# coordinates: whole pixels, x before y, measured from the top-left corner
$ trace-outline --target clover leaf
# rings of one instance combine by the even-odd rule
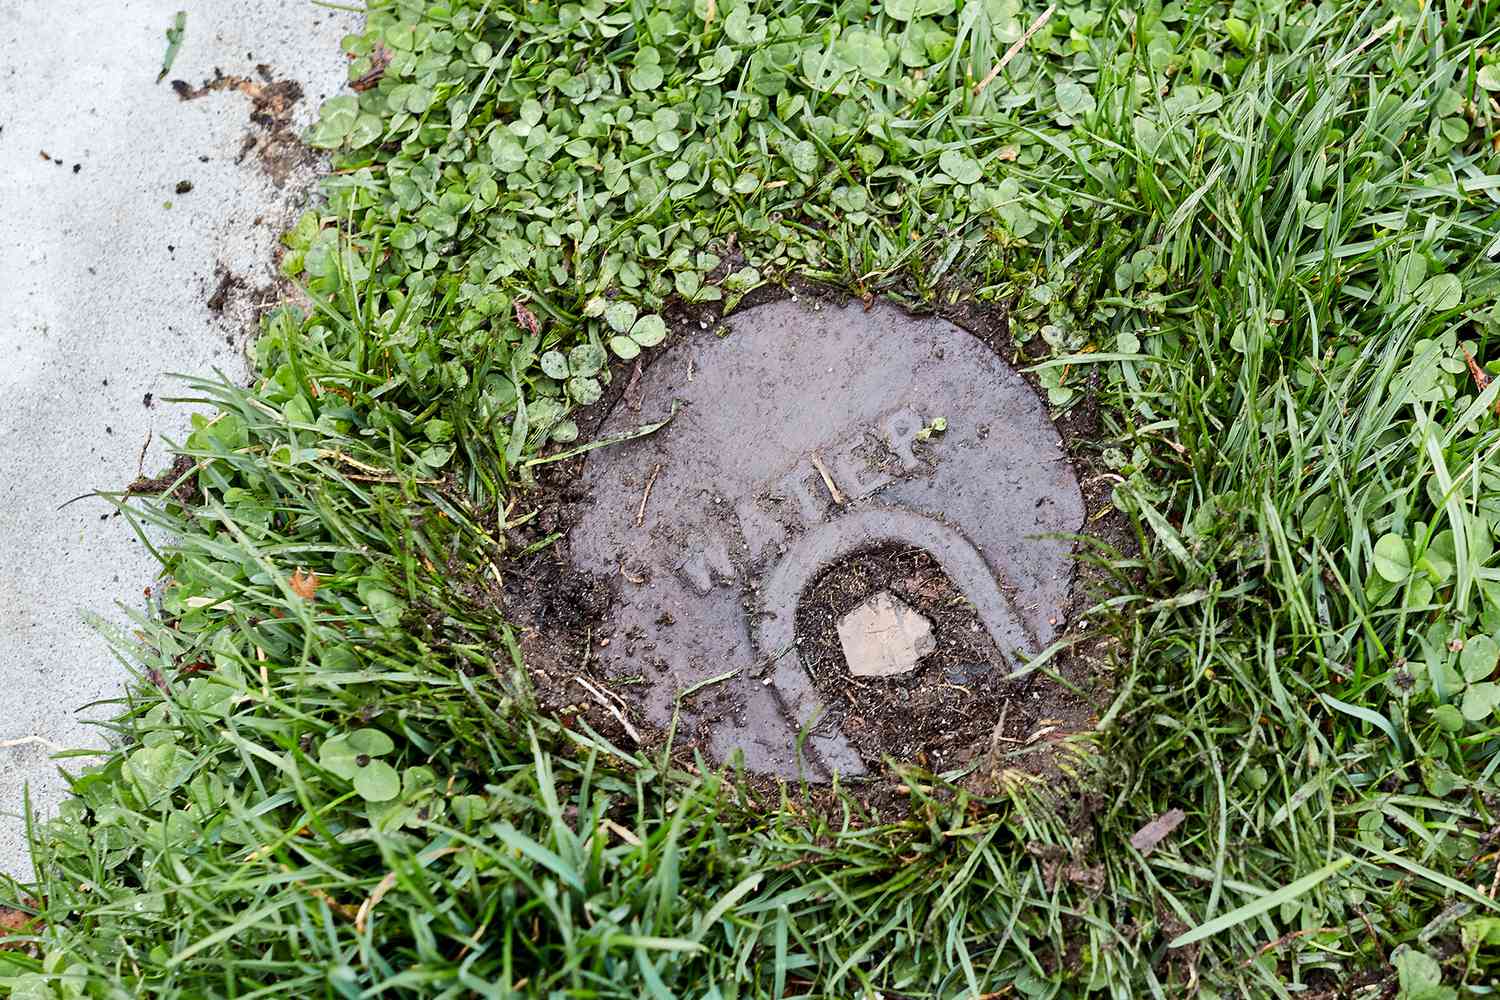
[[[890,68],[890,57],[882,38],[876,33],[856,28],[844,32],[837,47],[840,58],[851,65],[867,78],[878,78],[884,76]]]
[[[957,183],[967,185],[976,183],[982,179],[983,171],[976,161],[957,149],[947,149],[939,157],[939,168]]]
[[[1461,732],[1465,725],[1465,719],[1458,708],[1449,704],[1442,704],[1433,709],[1432,718],[1442,730],[1453,733]]]
[[[1426,652],[1424,660],[1427,683],[1439,704],[1432,710],[1432,719],[1443,729],[1450,732],[1461,732],[1465,722],[1483,723],[1500,709],[1500,683],[1491,679],[1500,665],[1500,643],[1488,635],[1476,635],[1450,645],[1442,643],[1440,626],[1434,626],[1423,641]]]
[[[667,331],[665,322],[660,315],[650,314],[639,319],[634,325],[630,334],[631,338],[642,347],[648,348],[658,346],[665,338]]]
[[[651,91],[661,86],[664,81],[664,75],[659,63],[638,63],[629,75],[629,81],[632,88],[638,91]]]
[[[611,329],[619,333],[625,333],[630,330],[638,316],[638,309],[632,302],[622,300],[611,303],[603,310],[604,319]]]
[[[368,812],[372,826],[383,832],[392,832],[404,827],[417,828],[429,822],[441,820],[443,811],[442,789],[432,768],[420,765],[408,769],[401,774],[398,793],[383,800],[373,800]]]
[[[1485,680],[1491,676],[1500,658],[1500,645],[1488,636],[1481,635],[1467,640],[1459,656],[1460,672],[1466,682],[1475,683]]]
[[[461,826],[468,827],[481,821],[488,816],[490,809],[489,801],[481,795],[473,794],[461,794],[453,797],[450,803],[455,817]]]
[[[558,443],[566,443],[576,440],[578,436],[578,425],[572,420],[564,419],[567,411],[565,405],[552,397],[540,396],[527,405],[528,433],[534,436],[534,440],[538,442],[548,439]]]
[[[612,336],[608,345],[618,357],[628,361],[638,356],[643,348],[649,348],[657,346],[664,341],[668,330],[664,320],[658,314],[649,314],[638,319],[629,327],[629,333]]]
[[[341,146],[355,128],[359,115],[357,98],[353,95],[340,95],[324,102],[321,107],[319,120],[309,132],[306,138],[308,144],[317,148],[333,149]]]
[[[542,370],[550,377],[564,382],[569,397],[581,405],[590,405],[602,398],[602,387],[597,377],[607,363],[607,354],[603,348],[592,342],[586,342],[571,349],[566,355],[556,350],[545,352],[540,359]],[[533,407],[542,409],[543,415],[539,425],[544,430],[562,417],[562,409],[544,397],[534,402]]]
[[[819,162],[819,155],[816,145],[809,140],[801,140],[790,144],[783,148],[783,154],[790,165],[800,173],[812,175],[817,169]]]
[[[908,21],[918,18],[951,13],[954,9],[954,0],[887,0],[882,5],[883,11],[894,20]]]
[[[405,609],[405,605],[398,597],[371,578],[365,578],[360,580],[356,587],[357,594],[380,625],[390,628],[397,626]]]
[[[1088,114],[1094,111],[1096,106],[1095,99],[1089,89],[1073,80],[1066,80],[1059,83],[1056,88],[1056,96],[1060,110],[1064,116],[1071,118]]]
[[[1374,566],[1380,577],[1391,583],[1402,583],[1409,577],[1411,570],[1411,556],[1406,542],[1399,534],[1387,533],[1378,540],[1374,547]]]
[[[597,379],[590,377],[573,377],[568,380],[567,387],[569,395],[581,405],[590,405],[598,401],[602,396],[602,387]]]
[[[582,377],[591,376],[599,372],[607,362],[607,357],[605,351],[594,343],[585,343],[571,349],[568,356],[568,370],[574,376]]]
[[[395,769],[378,758],[390,753],[395,747],[390,737],[380,730],[364,728],[331,738],[323,743],[319,756],[319,764],[328,771],[345,780],[351,781],[356,792],[367,801],[380,802],[392,799],[401,791],[401,781]]]
[[[678,294],[686,301],[692,302],[707,301],[716,301],[721,298],[721,293],[717,286],[704,283],[702,279],[702,275],[695,271],[678,271],[674,276],[674,287]]]
[[[1463,285],[1458,276],[1448,273],[1431,276],[1416,289],[1415,298],[1417,302],[1435,311],[1445,311],[1456,307],[1463,300]]]
[[[1489,682],[1466,685],[1460,710],[1464,718],[1470,722],[1481,723],[1488,719],[1500,706],[1500,684]]]
[[[124,765],[124,772],[147,805],[152,805],[186,781],[192,769],[193,757],[189,752],[171,743],[162,743],[139,749],[130,754]]]
[[[1398,1000],[1453,1000],[1458,995],[1453,988],[1442,986],[1442,967],[1437,961],[1425,953],[1403,944],[1393,956],[1393,964],[1397,971],[1399,983]]]
[[[767,32],[767,22],[763,15],[750,13],[750,4],[739,4],[730,13],[724,22],[724,31],[731,41],[741,45],[755,45],[765,40]]]

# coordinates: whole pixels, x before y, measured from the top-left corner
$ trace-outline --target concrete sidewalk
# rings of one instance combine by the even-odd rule
[[[109,717],[111,706],[81,707],[120,696],[129,675],[80,615],[87,610],[123,622],[118,603],[141,608],[156,565],[124,521],[98,499],[58,506],[93,489],[117,489],[166,465],[163,441],[184,436],[188,409],[161,401],[182,391],[164,372],[244,374],[244,342],[259,308],[256,290],[270,287],[275,240],[302,204],[317,165],[290,141],[346,79],[339,38],[358,26],[357,15],[297,2],[254,0],[119,2],[0,0],[0,350],[0,497],[0,870],[30,878],[21,814],[25,787],[38,811],[48,813],[66,793],[53,750],[101,745],[104,735],[84,721]],[[169,25],[179,7],[188,10],[186,34],[168,79],[157,85]],[[173,91],[173,78],[197,88],[220,74],[235,77],[188,101]]]

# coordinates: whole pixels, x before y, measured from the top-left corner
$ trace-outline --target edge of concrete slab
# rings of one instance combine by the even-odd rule
[[[186,436],[191,407],[165,402],[185,390],[168,372],[244,378],[246,343],[274,285],[276,241],[306,201],[319,169],[314,158],[262,159],[257,147],[273,152],[263,126],[250,121],[254,96],[231,86],[183,101],[170,85],[178,77],[192,89],[225,73],[254,82],[295,81],[302,95],[285,109],[281,145],[314,121],[320,102],[341,90],[347,73],[338,40],[360,24],[355,14],[272,0],[209,3],[191,8],[180,53],[166,81],[155,83],[177,3],[128,1],[112,6],[107,18],[81,0],[39,6],[18,0],[0,1],[0,86],[12,97],[0,113],[0,203],[8,207],[0,246],[0,385],[10,417],[0,429],[8,474],[0,513],[0,601],[0,738],[0,871],[28,879],[31,869],[21,813],[26,792],[36,813],[50,814],[68,793],[58,767],[78,770],[87,760],[53,758],[58,749],[100,747],[106,735],[88,720],[106,718],[131,679],[102,636],[83,621],[83,612],[97,613],[108,626],[128,628],[126,609],[142,610],[158,566],[126,522],[102,501],[86,499],[58,509],[68,498],[121,486],[167,465],[166,443]]]

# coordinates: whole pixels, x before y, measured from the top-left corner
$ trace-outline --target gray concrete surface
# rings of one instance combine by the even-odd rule
[[[156,566],[124,522],[96,499],[57,509],[64,500],[95,489],[115,489],[164,465],[163,440],[183,436],[188,409],[158,401],[180,393],[164,371],[243,374],[243,344],[257,306],[248,291],[236,291],[221,314],[206,307],[225,269],[252,290],[270,284],[275,240],[302,202],[313,171],[304,161],[270,170],[252,148],[240,159],[248,133],[266,146],[265,129],[250,122],[251,97],[232,87],[181,102],[169,84],[174,76],[197,86],[220,71],[263,84],[268,77],[299,82],[306,94],[288,109],[292,128],[305,126],[346,77],[338,39],[357,26],[357,16],[290,0],[116,0],[0,0],[0,402],[0,869],[23,877],[30,873],[21,817],[24,788],[45,814],[66,791],[51,756],[56,748],[98,747],[104,736],[85,721],[108,716],[108,707],[80,708],[119,695],[129,676],[81,615],[88,610],[122,622],[117,602],[140,607]],[[180,7],[188,11],[187,34],[168,80],[156,85],[169,22]]]

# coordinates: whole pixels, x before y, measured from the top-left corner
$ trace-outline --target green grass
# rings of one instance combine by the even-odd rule
[[[1287,997],[1319,988],[1414,999],[1493,995],[1500,975],[1496,666],[1500,595],[1497,383],[1479,393],[1465,358],[1500,358],[1496,127],[1495,3],[1060,5],[988,85],[977,87],[1045,8],[1013,2],[523,4],[376,5],[365,34],[348,40],[353,80],[391,59],[377,87],[330,103],[311,140],[336,151],[325,206],[289,234],[286,267],[312,306],[274,314],[257,348],[254,387],[189,380],[206,417],[186,442],[193,499],[127,505],[136,521],[172,532],[162,613],[119,641],[140,682],[112,724],[120,745],[35,836],[36,880],[7,893],[35,921],[0,957],[0,988],[14,997],[386,996],[751,997]],[[869,817],[851,796],[820,813],[793,787],[769,803],[734,778],[628,750],[535,711],[513,632],[484,590],[526,543],[532,463],[577,436],[568,411],[599,393],[603,352],[638,353],[670,301],[724,301],[796,275],[927,307],[969,300],[1009,307],[1015,338],[1047,356],[1037,373],[1054,406],[1097,403],[1104,429],[1094,449],[1139,542],[1133,555],[1092,548],[1111,585],[1085,617],[1111,702],[1060,753],[1068,780],[1043,784],[1006,770],[989,798],[906,768],[910,816]],[[1187,819],[1148,857],[1128,844],[1141,825],[1176,807]],[[746,261],[720,280],[731,234]]]

